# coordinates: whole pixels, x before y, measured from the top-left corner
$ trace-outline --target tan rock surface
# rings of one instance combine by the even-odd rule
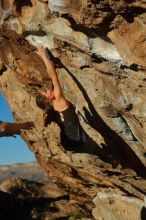
[[[140,199],[126,197],[117,195],[115,194],[97,193],[99,194],[95,197],[94,202],[96,206],[97,207],[93,209],[93,215],[95,219],[100,220],[98,219],[111,220],[123,220],[123,219],[127,220],[134,219],[132,220],[144,219],[145,205],[144,201],[138,200]]]
[[[145,62],[146,58],[145,47],[146,30],[145,25],[145,1],[127,1],[93,1],[89,0],[85,1],[68,1],[59,0],[46,2],[42,1],[31,0],[19,4],[15,1],[15,9],[8,11],[2,8],[1,18],[0,41],[0,88],[9,105],[15,121],[34,121],[36,127],[31,131],[23,132],[22,136],[35,155],[42,168],[49,174],[65,182],[70,188],[78,191],[71,194],[77,201],[86,199],[91,201],[98,191],[107,192],[124,196],[133,196],[142,200],[146,192],[145,186],[146,168],[146,141],[145,134],[146,124],[145,73]],[[44,113],[36,104],[36,97],[39,92],[50,88],[51,83],[41,59],[35,53],[36,46],[40,43],[47,47],[60,62],[57,71],[65,96],[75,105],[81,124],[90,137],[89,141],[84,146],[68,151],[61,146],[60,139],[60,130],[56,123],[46,124]]]

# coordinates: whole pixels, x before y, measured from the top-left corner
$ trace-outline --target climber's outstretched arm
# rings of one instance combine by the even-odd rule
[[[34,127],[34,123],[32,122],[17,123],[13,123],[5,122],[0,121],[0,130],[1,136],[7,136],[11,135],[20,134],[22,129],[26,130],[31,129]]]
[[[54,95],[57,100],[58,100],[63,97],[63,95],[60,83],[58,77],[56,70],[53,63],[50,59],[48,55],[46,50],[41,46],[40,45],[37,49],[37,53],[42,59],[46,67],[47,71],[49,75],[52,80],[53,85],[54,89],[53,88],[54,92]]]

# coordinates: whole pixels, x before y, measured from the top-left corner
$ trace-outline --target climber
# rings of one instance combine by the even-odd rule
[[[12,123],[0,121],[0,137],[9,136],[11,136],[15,137],[15,135],[20,134],[21,134],[21,130],[25,129],[24,130],[32,129],[34,127],[34,123],[32,122],[16,123]]]
[[[52,80],[53,88],[52,90],[49,90],[44,93],[42,93],[42,96],[46,98],[48,103],[52,107],[55,112],[58,112],[61,120],[60,126],[61,130],[61,142],[64,147],[73,147],[81,145],[87,141],[88,137],[88,136],[83,129],[80,124],[77,114],[76,114],[74,106],[64,97],[62,89],[58,78],[57,73],[52,61],[50,59],[47,52],[43,47],[39,46],[36,53],[41,57],[45,64],[47,71],[49,75]],[[39,101],[37,98],[36,102],[40,108],[40,97],[42,101],[44,99],[39,96]]]

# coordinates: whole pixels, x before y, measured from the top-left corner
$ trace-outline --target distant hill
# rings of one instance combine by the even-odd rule
[[[34,162],[30,162],[28,163],[18,163],[11,165],[0,165],[0,184],[3,180],[8,179],[9,179],[17,177],[28,180],[32,181],[41,182],[49,182],[51,181],[49,177],[45,174],[41,168],[38,163]]]

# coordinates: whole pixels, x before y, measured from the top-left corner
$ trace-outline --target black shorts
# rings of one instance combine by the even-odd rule
[[[61,136],[62,145],[66,145],[73,146],[73,147],[78,146],[86,142],[88,138],[89,137],[81,126],[77,115],[75,111],[74,105],[70,104],[69,108],[68,108],[62,112],[61,112],[64,118],[64,121],[62,123]]]

